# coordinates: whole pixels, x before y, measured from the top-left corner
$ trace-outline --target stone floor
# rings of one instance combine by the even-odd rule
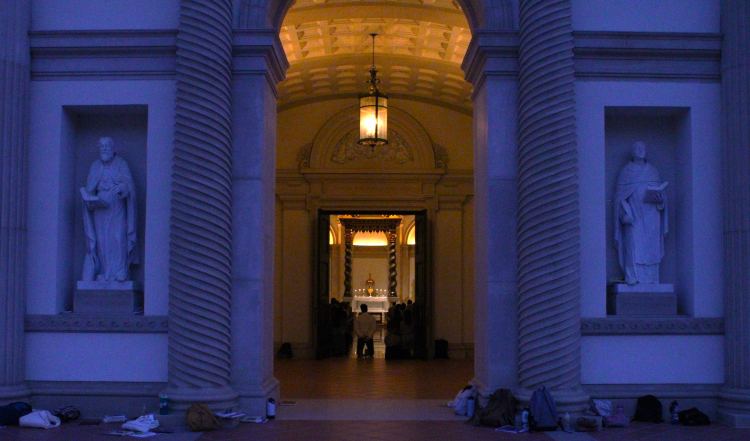
[[[158,435],[150,439],[165,441],[247,441],[253,440],[334,441],[371,441],[523,440],[616,441],[750,441],[750,429],[736,430],[720,424],[694,428],[665,424],[631,423],[629,428],[607,429],[591,434],[544,433],[504,434],[492,429],[465,424],[466,418],[455,416],[445,404],[472,378],[473,364],[467,360],[409,360],[387,361],[381,358],[367,359],[340,358],[321,361],[307,360],[280,360],[276,362],[275,374],[282,384],[282,400],[295,401],[293,406],[277,406],[277,419],[261,424],[241,424],[235,428],[203,433],[192,433],[181,427],[177,433]],[[47,430],[10,427],[0,429],[0,441],[103,441],[117,439],[105,433],[118,428],[119,424],[88,426],[67,423],[59,428]]]

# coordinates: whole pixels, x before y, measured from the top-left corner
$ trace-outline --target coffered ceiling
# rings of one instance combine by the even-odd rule
[[[335,98],[355,97],[365,88],[372,60],[372,33],[378,33],[375,42],[375,61],[382,88],[391,98],[411,99],[430,102],[465,112],[471,112],[471,85],[465,81],[460,66],[471,38],[469,25],[459,5],[450,0],[298,0],[287,13],[280,32],[280,37],[290,65],[286,80],[279,85],[279,108],[283,109],[310,102]]]

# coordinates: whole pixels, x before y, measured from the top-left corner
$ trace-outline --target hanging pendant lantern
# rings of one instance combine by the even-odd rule
[[[380,80],[376,78],[377,70],[375,66],[375,36],[378,34],[370,34],[373,39],[373,61],[370,73],[371,77],[366,81],[369,85],[366,91],[359,95],[360,117],[360,134],[358,143],[362,145],[369,145],[373,150],[377,146],[388,144],[387,135],[387,95],[378,89],[378,84]]]

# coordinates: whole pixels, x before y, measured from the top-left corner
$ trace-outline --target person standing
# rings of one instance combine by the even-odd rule
[[[366,304],[362,304],[360,307],[361,312],[354,321],[354,332],[358,339],[357,344],[357,358],[368,357],[372,357],[374,354],[374,345],[373,338],[376,328],[376,321],[375,317],[368,313],[368,309]],[[368,346],[364,355],[362,351],[365,345]]]

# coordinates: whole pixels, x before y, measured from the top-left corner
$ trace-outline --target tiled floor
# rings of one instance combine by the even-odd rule
[[[321,361],[305,360],[280,360],[276,362],[275,374],[282,382],[281,398],[298,402],[293,406],[278,406],[276,419],[262,424],[243,424],[235,428],[200,434],[187,432],[183,427],[179,433],[158,435],[150,439],[162,441],[284,441],[323,441],[409,441],[486,440],[498,441],[513,440],[532,441],[543,440],[594,441],[750,441],[750,429],[737,430],[715,423],[709,426],[693,428],[663,424],[633,423],[628,428],[609,429],[589,434],[544,433],[504,434],[492,429],[465,424],[465,417],[454,416],[445,403],[472,378],[473,362],[463,360],[398,360],[342,358]],[[104,441],[116,439],[105,432],[118,428],[118,424],[95,426],[80,426],[74,423],[68,423],[59,428],[47,430],[10,427],[0,429],[0,441]]]

